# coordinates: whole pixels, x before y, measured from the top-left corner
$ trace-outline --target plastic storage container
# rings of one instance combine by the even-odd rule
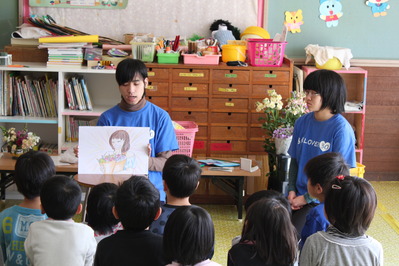
[[[229,45],[223,45],[222,48],[222,60],[223,62],[236,61],[245,61],[246,57],[246,46],[240,45],[231,45],[227,44]]]
[[[178,53],[157,53],[158,61],[158,63],[163,64],[178,64],[179,62],[179,58],[180,54]]]
[[[134,59],[138,59],[144,62],[152,62],[154,61],[155,49],[156,44],[151,42],[131,42],[132,50],[132,58]]]
[[[358,163],[357,162],[357,167],[355,168],[351,168],[350,171],[350,175],[352,176],[356,176],[362,178],[364,178],[365,169],[365,165]]]
[[[188,156],[191,157],[192,155],[194,143],[196,133],[198,130],[198,126],[195,122],[189,121],[174,121],[184,127],[186,129],[175,129],[175,131],[179,146],[179,150],[172,151],[172,154],[183,154]]]
[[[249,64],[253,66],[273,67],[277,67],[281,66],[283,61],[285,48],[287,42],[275,42],[271,39],[248,39],[248,52]]]
[[[183,54],[184,64],[195,64],[214,65],[218,65],[219,63],[220,55],[209,55],[199,56],[196,54]]]

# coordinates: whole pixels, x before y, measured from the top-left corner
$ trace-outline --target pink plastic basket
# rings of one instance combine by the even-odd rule
[[[175,131],[179,146],[179,150],[172,151],[172,154],[183,154],[188,156],[191,157],[192,155],[194,143],[195,135],[198,130],[198,126],[195,122],[189,121],[174,121],[184,127],[186,129],[175,129]]]
[[[219,63],[220,55],[209,55],[199,56],[195,54],[183,54],[184,60],[184,64],[195,64],[214,65],[218,65]]]
[[[283,61],[285,48],[287,42],[275,42],[271,39],[248,39],[247,47],[248,51],[249,64],[253,66],[276,67],[281,66]]]

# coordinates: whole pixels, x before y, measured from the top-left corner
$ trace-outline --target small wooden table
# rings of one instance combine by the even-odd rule
[[[14,180],[13,173],[15,169],[16,159],[13,159],[11,154],[7,153],[3,153],[2,157],[0,159],[0,176],[1,174],[0,183],[0,199],[5,199],[5,194],[6,188],[13,184]],[[57,174],[68,174],[66,175],[76,174],[78,171],[78,165],[76,164],[71,164],[69,165],[55,165]]]
[[[254,172],[250,172],[242,170],[238,167],[234,167],[234,170],[231,172],[219,171],[213,171],[208,169],[211,167],[205,166],[202,170],[201,178],[211,178],[212,182],[217,186],[230,195],[234,198],[237,208],[238,215],[238,219],[242,220],[243,204],[244,180],[246,176],[260,176],[261,174],[260,168]],[[82,219],[85,219],[87,202],[87,198],[91,187],[106,182],[112,183],[119,184],[128,179],[132,175],[115,175],[93,174],[78,174],[73,177],[80,185],[87,187],[86,195],[84,205]],[[240,159],[235,158],[224,158],[221,160],[238,161]]]

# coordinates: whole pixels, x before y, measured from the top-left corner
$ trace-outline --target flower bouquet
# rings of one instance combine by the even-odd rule
[[[99,162],[101,171],[105,174],[111,174],[123,171],[125,166],[127,157],[125,155],[121,154],[117,154],[113,153],[115,154],[107,154],[102,156],[98,161]]]
[[[29,132],[25,127],[23,130],[17,131],[14,127],[7,129],[4,127],[0,127],[2,131],[3,135],[3,141],[7,147],[7,151],[11,153],[14,157],[18,157],[24,153],[28,152],[28,151],[33,149],[37,150],[37,147],[40,141],[40,137],[32,132]]]
[[[287,154],[288,149],[290,144],[288,139],[292,139],[293,129],[295,122],[299,117],[308,112],[307,106],[305,100],[305,94],[302,92],[292,92],[292,97],[286,99],[285,107],[281,95],[274,90],[268,90],[268,97],[264,99],[260,102],[256,102],[256,112],[264,112],[265,117],[260,117],[259,120],[263,120],[262,127],[266,132],[264,150],[272,155],[281,154]],[[276,160],[269,156],[269,161],[270,171],[276,171]]]

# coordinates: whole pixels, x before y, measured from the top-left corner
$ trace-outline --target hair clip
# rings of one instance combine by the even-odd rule
[[[335,177],[340,180],[344,180],[344,176],[343,175],[339,175]]]
[[[338,185],[334,184],[332,185],[332,189],[338,189],[338,190],[342,188]]]

